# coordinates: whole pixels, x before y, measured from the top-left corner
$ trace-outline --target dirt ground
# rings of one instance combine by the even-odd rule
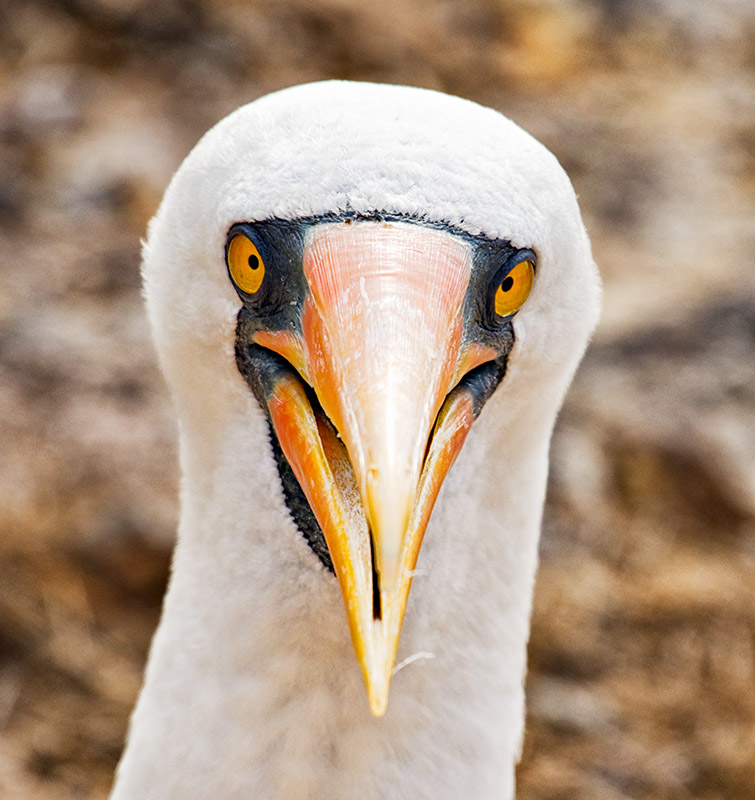
[[[109,789],[167,578],[176,514],[175,426],[156,365],[139,294],[139,241],[172,173],[203,131],[234,107],[278,87],[329,77],[415,84],[455,93],[501,109],[553,149],[575,182],[605,282],[604,319],[560,419],[556,436],[530,648],[527,735],[518,777],[521,800],[751,800],[755,795],[755,76],[755,8],[749,0],[383,0],[0,0],[0,798],[105,798]]]

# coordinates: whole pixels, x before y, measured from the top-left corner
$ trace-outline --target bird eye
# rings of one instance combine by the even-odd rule
[[[496,288],[494,300],[494,306],[496,317],[502,317],[509,316],[518,310],[523,305],[530,293],[534,278],[534,262],[528,259],[519,262],[506,274]]]
[[[259,290],[265,275],[265,266],[262,258],[256,246],[245,234],[237,233],[230,241],[227,247],[226,256],[227,267],[231,278],[240,291],[248,295],[254,295]]]

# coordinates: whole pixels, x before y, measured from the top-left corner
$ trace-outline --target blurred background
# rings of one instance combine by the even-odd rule
[[[606,286],[603,322],[571,392],[557,429],[531,640],[527,734],[518,779],[522,800],[753,799],[755,791],[755,3],[739,0],[199,0],[0,0],[0,796],[4,798],[104,798],[109,788],[167,579],[176,513],[177,474],[172,410],[155,362],[140,296],[139,241],[173,171],[205,129],[238,105],[287,85],[330,77],[414,84],[458,94],[502,110],[553,150],[574,180]]]

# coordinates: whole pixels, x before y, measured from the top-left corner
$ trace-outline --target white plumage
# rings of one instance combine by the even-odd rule
[[[558,409],[598,317],[599,283],[572,187],[553,155],[496,111],[428,90],[330,81],[280,91],[239,109],[206,134],[173,177],[144,247],[144,275],[148,308],[162,365],[175,400],[179,419],[182,511],[172,579],[113,794],[114,800],[286,799],[510,798],[523,729],[523,676],[550,436]],[[485,406],[444,485],[425,536],[399,646],[398,661],[421,652],[435,657],[418,659],[396,674],[386,716],[372,717],[347,627],[339,585],[315,556],[288,513],[270,444],[267,417],[237,369],[233,346],[240,302],[226,271],[222,250],[230,227],[238,222],[377,212],[450,225],[458,231],[505,240],[538,253],[537,272],[531,295],[513,322],[516,339],[504,379]]]

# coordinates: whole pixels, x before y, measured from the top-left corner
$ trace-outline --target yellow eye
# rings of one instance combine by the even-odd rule
[[[230,275],[237,287],[245,294],[252,295],[258,291],[263,281],[265,273],[265,268],[263,260],[257,248],[249,238],[242,234],[236,234],[231,240],[227,248],[227,264]]]
[[[497,288],[494,301],[495,312],[497,316],[502,317],[511,315],[523,305],[531,291],[534,277],[534,266],[532,261],[524,260],[517,264],[503,279]]]

